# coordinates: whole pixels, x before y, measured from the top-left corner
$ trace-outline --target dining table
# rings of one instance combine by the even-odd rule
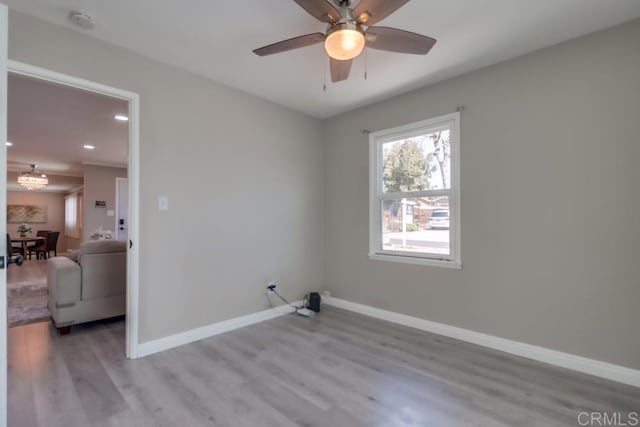
[[[33,237],[23,237],[11,238],[11,243],[20,243],[21,245],[23,256],[26,261],[27,253],[27,247],[28,243],[35,242],[44,241],[45,237],[40,236],[37,236]]]

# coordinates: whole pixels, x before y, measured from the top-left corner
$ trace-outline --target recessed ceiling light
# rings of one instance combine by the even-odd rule
[[[9,146],[13,146],[13,143],[8,141],[6,142],[6,146],[11,147]]]
[[[127,116],[123,115],[115,115],[115,117],[114,118],[119,121],[127,121],[130,119]]]
[[[95,146],[87,144],[86,144],[82,146],[84,147],[82,148],[88,149],[86,150],[91,150],[95,149]]]

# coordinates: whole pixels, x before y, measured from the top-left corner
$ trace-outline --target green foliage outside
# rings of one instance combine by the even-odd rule
[[[383,168],[383,178],[385,186],[387,192],[421,191],[427,189],[427,182],[425,172],[427,162],[418,143],[414,141],[409,140],[393,147],[386,156]]]

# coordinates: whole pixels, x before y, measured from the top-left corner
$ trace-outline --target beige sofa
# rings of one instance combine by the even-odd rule
[[[69,333],[71,325],[123,315],[126,311],[126,241],[103,240],[86,242],[70,257],[55,257],[49,259],[47,267],[48,305],[54,324],[61,334]]]

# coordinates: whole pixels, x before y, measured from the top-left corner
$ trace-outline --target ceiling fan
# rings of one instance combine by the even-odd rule
[[[374,25],[394,12],[410,0],[361,0],[356,3],[354,0],[293,0],[300,6],[317,19],[328,24],[326,33],[314,33],[296,37],[255,49],[254,53],[260,56],[271,55],[324,42],[325,49],[330,58],[331,81],[336,82],[348,79],[353,58],[361,54],[365,46],[375,49],[403,53],[426,55],[436,42],[435,39],[415,33],[394,28]]]

